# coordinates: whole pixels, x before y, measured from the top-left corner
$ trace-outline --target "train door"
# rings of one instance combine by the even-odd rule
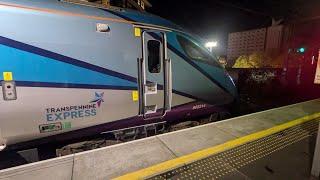
[[[141,50],[142,48],[141,56],[138,60],[138,79],[139,89],[139,114],[143,116],[145,119],[156,118],[160,118],[165,116],[166,112],[171,110],[172,89],[171,66],[171,62],[168,57],[167,50],[167,40],[166,31],[161,30],[157,29],[152,29],[144,27],[140,27],[141,31]]]

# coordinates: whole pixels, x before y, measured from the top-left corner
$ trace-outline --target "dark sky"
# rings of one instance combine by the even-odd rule
[[[228,34],[234,32],[263,27],[271,26],[271,17],[278,19],[282,18],[286,20],[299,18],[307,15],[306,12],[310,13],[315,4],[319,4],[320,0],[182,0],[149,0],[153,6],[147,11],[172,21],[181,26],[205,39],[217,39],[220,45],[220,49],[217,49],[218,54],[224,54],[225,52]]]

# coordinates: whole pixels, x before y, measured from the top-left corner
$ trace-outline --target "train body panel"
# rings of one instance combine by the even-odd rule
[[[124,90],[78,89],[68,88],[20,87],[16,90],[19,92],[19,101],[14,101],[8,102],[5,106],[1,106],[1,111],[7,113],[2,113],[1,124],[1,130],[2,136],[6,138],[8,144],[14,144],[20,142],[48,136],[97,125],[137,116],[138,108],[137,102],[132,100],[132,91]],[[173,98],[175,98],[176,105],[191,102],[194,100],[177,95]],[[48,124],[55,124],[62,127],[56,130],[48,131],[40,129],[42,127]],[[103,101],[100,105],[91,102],[96,98],[96,93],[99,95],[103,94],[101,98]],[[16,113],[18,109],[20,113]]]
[[[106,130],[116,129],[116,125],[122,128],[159,121],[181,118],[177,113],[181,112],[185,113],[192,112],[211,113],[207,108],[217,107],[231,103],[236,96],[234,84],[223,68],[213,59],[203,61],[191,59],[193,54],[188,54],[188,49],[193,49],[200,58],[210,57],[197,40],[193,39],[191,35],[182,31],[179,27],[161,18],[145,13],[140,13],[129,10],[108,10],[71,4],[54,0],[40,1],[18,1],[0,0],[0,21],[2,25],[0,29],[0,70],[1,74],[6,72],[12,74],[12,79],[16,86],[17,100],[0,100],[0,143],[12,145],[38,139],[92,127],[97,127],[97,133]],[[158,120],[146,120],[146,112],[141,114],[141,109],[153,104],[157,105],[155,114],[160,115]],[[145,89],[148,84],[155,85],[156,90],[148,95]],[[137,59],[143,56],[143,51],[147,52],[140,70]],[[160,56],[155,58],[157,64],[152,65],[152,48],[156,50],[154,54]],[[134,33],[139,25],[138,30],[146,32],[138,35]],[[3,76],[1,82],[12,82]],[[105,27],[104,31],[99,31],[99,25]],[[0,94],[5,94],[5,87]],[[159,68],[158,72],[151,70]]]

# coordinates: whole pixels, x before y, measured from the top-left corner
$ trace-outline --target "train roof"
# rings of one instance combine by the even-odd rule
[[[112,18],[118,20],[125,20],[132,23],[134,22],[139,23],[154,25],[178,30],[182,31],[182,28],[175,24],[165,19],[155,15],[145,12],[141,12],[129,9],[119,8],[103,8],[100,6],[96,6],[96,7],[74,3],[68,1],[60,0],[22,0],[24,1],[18,0],[0,0],[0,5],[3,6],[17,7],[21,8],[37,10],[36,9],[46,10],[50,11],[51,10],[65,12],[71,14],[73,13],[85,15],[92,17],[97,17],[98,20],[99,17]]]

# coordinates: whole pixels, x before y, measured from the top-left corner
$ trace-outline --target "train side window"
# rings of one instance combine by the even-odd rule
[[[147,44],[148,56],[148,69],[150,73],[160,73],[161,69],[161,47],[161,43],[159,41],[155,40],[149,40]]]

